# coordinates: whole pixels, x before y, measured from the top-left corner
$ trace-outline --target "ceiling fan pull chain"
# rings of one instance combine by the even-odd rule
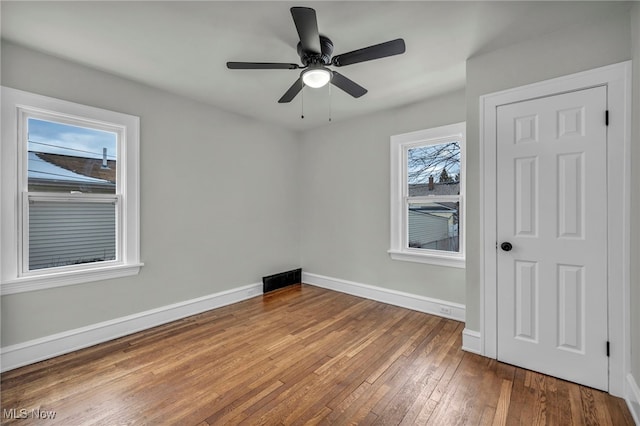
[[[328,121],[331,122],[332,120],[332,93],[331,84],[327,85],[329,86],[329,117]]]
[[[301,119],[304,119],[304,84],[301,91]]]

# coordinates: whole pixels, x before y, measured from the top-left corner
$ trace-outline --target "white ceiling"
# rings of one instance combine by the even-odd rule
[[[1,1],[2,37],[20,44],[210,104],[224,109],[299,131],[328,123],[329,110],[334,121],[409,104],[450,91],[463,88],[465,83],[465,61],[468,57],[573,25],[587,25],[629,5],[615,2],[491,2],[379,1],[313,2],[231,1],[56,2]],[[297,78],[300,70],[227,70],[226,61],[300,62],[295,49],[298,39],[289,9],[292,5],[316,8],[320,33],[330,37],[334,44],[334,53],[338,54],[397,38],[405,38],[406,54],[339,68],[341,73],[368,89],[369,93],[356,100],[337,88],[306,89],[289,104],[277,104],[278,100]],[[303,96],[305,120],[300,119]]]

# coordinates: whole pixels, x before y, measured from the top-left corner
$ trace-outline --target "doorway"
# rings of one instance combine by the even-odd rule
[[[481,354],[607,391],[614,395],[623,396],[625,375],[629,367],[629,315],[628,302],[630,174],[628,156],[630,141],[630,66],[627,62],[492,94],[481,97],[481,268]],[[583,151],[585,139],[593,136],[588,149]],[[553,134],[555,143],[544,143]]]

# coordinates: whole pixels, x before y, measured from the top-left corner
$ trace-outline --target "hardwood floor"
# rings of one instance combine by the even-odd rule
[[[176,424],[181,425],[265,424],[496,425],[504,424],[593,425],[633,425],[633,421],[623,400],[604,393],[461,351],[462,323],[302,284],[295,286],[22,368],[6,372],[1,378],[3,423],[66,425]],[[32,409],[39,409],[41,418],[55,411],[55,419],[33,419]],[[15,419],[25,414],[27,419]]]

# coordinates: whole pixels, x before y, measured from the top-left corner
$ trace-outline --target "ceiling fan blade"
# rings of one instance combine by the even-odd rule
[[[279,100],[278,103],[287,103],[292,101],[298,93],[302,90],[303,86],[302,78],[300,76],[287,91]]]
[[[321,53],[320,38],[317,24],[316,13],[314,9],[305,7],[293,7],[290,9],[298,33],[303,51],[319,54]]]
[[[358,98],[362,96],[367,93],[367,89],[364,88],[348,78],[337,72],[333,71],[332,70],[333,76],[330,83],[341,89],[352,96]]]
[[[387,42],[367,47],[346,53],[334,56],[332,60],[333,65],[338,66],[343,66],[386,57],[401,54],[405,52],[405,44],[403,39],[396,39]]]
[[[232,69],[297,69],[300,67],[296,64],[290,63],[278,63],[256,62],[227,62],[227,68]]]

